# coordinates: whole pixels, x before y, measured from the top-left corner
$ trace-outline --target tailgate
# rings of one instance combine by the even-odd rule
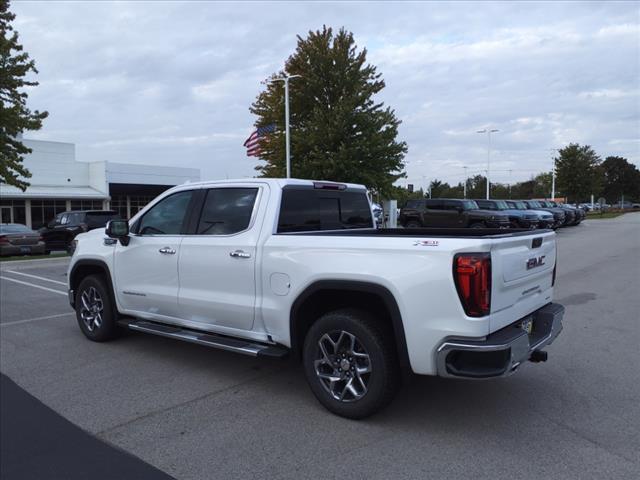
[[[492,269],[492,291],[491,302],[490,331],[493,332],[522,318],[552,301],[552,282],[553,272],[556,260],[556,238],[554,232],[532,233],[532,235],[511,237],[495,240],[491,249]]]

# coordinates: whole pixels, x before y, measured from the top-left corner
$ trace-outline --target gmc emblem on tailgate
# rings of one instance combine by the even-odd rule
[[[544,265],[545,263],[544,261],[546,256],[542,255],[544,256],[534,257],[527,260],[526,265],[527,270],[528,270]]]

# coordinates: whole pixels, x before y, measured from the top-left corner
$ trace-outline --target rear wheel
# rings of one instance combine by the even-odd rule
[[[317,399],[330,411],[341,416],[354,419],[364,418],[377,412],[390,403],[398,388],[400,378],[396,354],[391,332],[389,332],[364,310],[344,309],[325,314],[313,324],[305,339],[303,354],[303,360],[306,378]]]
[[[419,222],[414,220],[410,221],[409,221],[405,224],[405,228],[420,228],[421,226]]]
[[[93,341],[100,342],[111,340],[118,335],[117,314],[113,301],[107,286],[103,277],[98,275],[89,275],[80,282],[77,292],[75,302],[76,315],[79,326],[83,334],[89,339]]]
[[[478,229],[479,228],[485,228],[485,226],[484,224],[480,222],[477,222],[470,225],[470,228]]]

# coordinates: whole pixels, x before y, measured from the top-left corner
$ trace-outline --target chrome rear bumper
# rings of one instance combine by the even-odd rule
[[[466,339],[449,339],[442,343],[437,350],[437,369],[438,375],[443,377],[474,378],[479,379],[505,376],[512,373],[535,352],[552,343],[562,329],[562,320],[565,309],[561,304],[551,303],[510,325],[487,336],[484,340]],[[527,333],[522,326],[530,320],[532,325],[531,333]]]

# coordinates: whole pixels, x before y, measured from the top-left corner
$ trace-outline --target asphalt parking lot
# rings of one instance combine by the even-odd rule
[[[380,478],[473,478],[636,479],[640,470],[640,328],[640,214],[629,214],[610,220],[588,220],[579,226],[558,231],[559,257],[556,300],[567,307],[563,333],[549,349],[548,363],[526,365],[514,376],[500,380],[480,382],[415,377],[405,386],[389,409],[365,421],[351,421],[331,415],[318,404],[306,385],[301,368],[290,362],[259,360],[143,334],[129,334],[114,342],[96,345],[81,335],[66,299],[65,278],[67,260],[1,263],[0,371],[42,402],[89,433],[136,456],[177,479],[243,478]]]

